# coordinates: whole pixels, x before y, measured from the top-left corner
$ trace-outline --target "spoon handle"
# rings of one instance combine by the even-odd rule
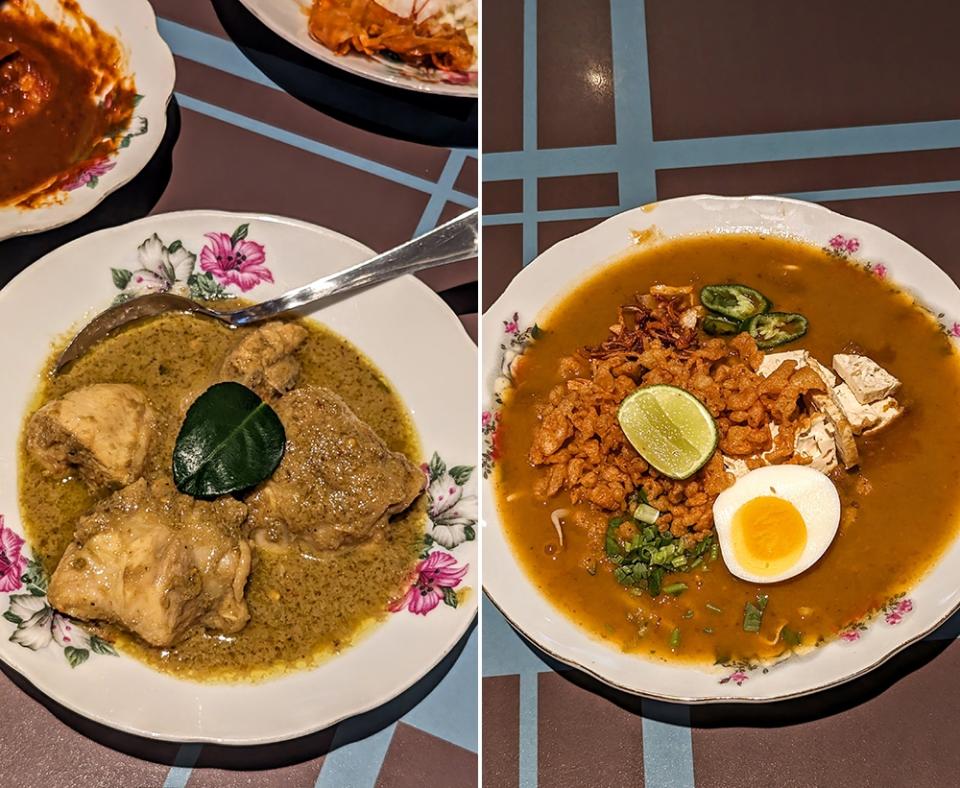
[[[266,320],[280,313],[306,305],[336,294],[341,294],[360,287],[368,286],[409,273],[476,257],[478,253],[478,209],[473,209],[452,220],[391,250],[342,271],[326,276],[277,298],[227,314],[230,323],[239,326]]]

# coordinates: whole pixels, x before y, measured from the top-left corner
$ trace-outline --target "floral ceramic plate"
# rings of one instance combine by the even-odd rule
[[[933,262],[889,232],[810,203],[780,198],[695,196],[670,200],[622,213],[583,233],[553,246],[519,274],[484,318],[482,374],[485,391],[483,472],[488,478],[497,461],[498,401],[512,382],[513,362],[536,337],[536,317],[599,267],[620,257],[637,238],[669,238],[693,234],[747,232],[786,236],[824,247],[833,255],[858,262],[911,293],[938,318],[946,334],[960,339],[960,290]],[[580,628],[542,596],[514,558],[501,526],[491,482],[485,481],[482,496],[485,591],[513,625],[547,653],[625,691],[659,699],[688,703],[723,702],[760,702],[800,696],[850,680],[874,668],[906,646],[926,636],[960,607],[960,540],[955,541],[909,595],[891,599],[868,620],[856,622],[827,644],[770,666],[730,666],[705,669],[649,660],[616,649]]]
[[[473,98],[478,96],[478,72],[446,72],[439,69],[418,67],[383,57],[369,57],[356,53],[340,56],[315,40],[309,34],[307,24],[309,13],[313,4],[312,0],[241,0],[242,4],[272,31],[298,48],[326,63],[359,76],[396,87],[435,94]]]
[[[157,31],[156,16],[148,0],[80,0],[82,12],[120,41],[127,58],[126,71],[134,76],[138,97],[133,119],[115,155],[99,160],[65,184],[52,201],[39,207],[25,209],[14,206],[0,207],[0,239],[47,230],[69,223],[88,213],[109,194],[134,178],[147,164],[159,146],[166,130],[166,109],[174,88],[175,72],[173,56]],[[48,18],[70,25],[70,16],[63,11],[63,0],[35,0],[40,9]]]
[[[136,734],[168,740],[255,744],[301,736],[386,702],[419,680],[456,644],[474,618],[478,600],[477,545],[475,538],[478,440],[472,416],[476,411],[476,350],[455,316],[433,292],[415,278],[402,277],[307,313],[358,345],[395,385],[419,430],[429,482],[429,519],[421,558],[407,595],[352,647],[308,670],[250,684],[199,684],[160,673],[85,633],[80,625],[52,611],[45,598],[46,579],[24,542],[17,501],[17,441],[22,419],[52,341],[120,298],[143,292],[171,291],[213,298],[234,294],[261,301],[368,258],[373,252],[359,243],[328,230],[284,218],[216,212],[185,212],[156,216],[86,236],[56,250],[25,270],[0,292],[0,355],[7,369],[0,400],[0,658],[54,700],[98,722]]]

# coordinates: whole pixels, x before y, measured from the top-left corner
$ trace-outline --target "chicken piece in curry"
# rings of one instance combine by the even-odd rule
[[[389,526],[390,518],[406,509],[424,488],[424,475],[405,455],[390,450],[369,426],[359,419],[339,396],[326,388],[308,386],[292,391],[279,401],[277,411],[287,430],[287,449],[276,473],[249,497],[251,530],[260,546],[277,546],[296,540],[308,550],[325,550],[365,541],[378,531]]]
[[[308,321],[274,322],[233,332],[216,322],[171,313],[133,326],[102,342],[60,375],[47,375],[21,439],[21,504],[28,536],[51,579],[47,595],[57,611],[86,622],[93,632],[157,667],[199,679],[248,679],[307,664],[347,646],[404,592],[423,542],[425,476],[415,461],[421,450],[403,404],[377,369],[343,339]],[[201,393],[203,382],[236,381],[257,393],[275,409],[286,434],[285,457],[272,476],[254,488],[204,499],[182,493],[175,484],[171,460],[187,406]]]
[[[250,617],[243,595],[251,563],[251,548],[242,531],[247,509],[244,504],[227,496],[208,502],[178,493],[167,479],[148,482],[142,478],[100,502],[91,514],[80,519],[73,538],[51,578],[48,593],[51,604],[58,610],[77,619],[107,621],[121,625],[154,646],[173,646],[198,624],[211,631],[233,633],[242,629]]]
[[[295,352],[307,342],[308,334],[303,327],[293,323],[269,323],[242,338],[226,357],[221,370],[221,379],[241,382],[265,399],[275,398],[294,388],[300,376],[300,365]]]
[[[74,474],[93,487],[121,486],[130,484],[140,477],[153,434],[156,417],[145,394],[140,388],[125,384],[104,383],[80,387],[45,405],[33,415],[29,423],[26,438],[28,448],[48,475],[62,477]]]

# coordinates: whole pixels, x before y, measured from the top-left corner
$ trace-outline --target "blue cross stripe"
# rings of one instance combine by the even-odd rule
[[[960,138],[960,120],[675,140],[654,141],[646,41],[645,8],[642,0],[610,0],[617,144],[549,149],[537,148],[537,51],[536,0],[524,2],[523,107],[523,143],[520,151],[485,154],[482,160],[483,181],[522,180],[522,211],[483,216],[484,226],[517,225],[522,226],[522,258],[525,265],[537,256],[537,229],[540,222],[606,218],[628,208],[656,200],[656,171],[660,169],[938,149],[955,146]],[[482,615],[485,676],[520,674],[519,776],[522,787],[537,784],[537,674],[550,670],[508,625],[496,609],[485,600]],[[643,708],[657,712],[643,718],[644,775],[647,788],[693,788],[695,782],[689,707],[646,701]],[[616,172],[620,184],[618,205],[540,211],[537,204],[537,178]],[[960,191],[960,181],[945,181],[825,190],[786,195],[820,202]],[[931,636],[934,640],[960,635],[959,615]]]
[[[523,192],[522,212],[484,216],[484,225],[521,224],[523,232],[522,257],[527,265],[537,254],[536,234],[538,222],[601,218],[656,200],[656,170],[662,169],[937,149],[955,146],[960,138],[960,120],[951,120],[673,140],[654,140],[652,121],[644,3],[631,0],[610,0],[617,144],[549,149],[537,149],[537,63],[536,1],[525,3],[523,75],[524,95],[523,117],[524,129],[522,150],[483,155],[483,181],[522,180]],[[548,211],[537,210],[537,178],[617,172],[620,185],[618,205]],[[958,180],[807,192],[787,195],[805,199],[824,201],[958,191]]]
[[[458,191],[453,186],[460,169],[449,171],[456,163],[463,164],[467,156],[478,157],[475,150],[455,149],[448,157],[444,170],[438,183],[318,141],[245,115],[190,96],[178,91],[176,97],[181,106],[260,135],[361,170],[430,195],[429,208],[438,215],[447,201],[471,208],[477,205],[477,198]],[[283,90],[253,64],[236,45],[231,41],[162,18],[157,21],[160,33],[176,55],[276,90]]]

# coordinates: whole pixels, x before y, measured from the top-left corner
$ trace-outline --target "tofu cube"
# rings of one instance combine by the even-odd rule
[[[874,403],[892,395],[900,385],[900,381],[867,356],[851,354],[838,354],[833,357],[833,367],[850,389],[858,401],[862,404]]]
[[[894,398],[888,397],[872,403],[864,404],[858,400],[848,385],[844,383],[833,389],[834,399],[841,409],[849,422],[855,434],[859,435],[869,433],[885,427],[902,413],[902,408]]]
[[[811,418],[809,426],[802,431],[797,433],[795,440],[795,451],[811,459],[809,467],[826,474],[831,473],[838,465],[836,434],[834,428],[827,420],[824,415],[817,413]]]

